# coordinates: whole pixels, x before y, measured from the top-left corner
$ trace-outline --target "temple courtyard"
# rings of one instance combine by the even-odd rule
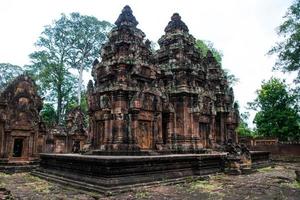
[[[46,181],[31,175],[30,173],[19,173],[11,174],[0,173],[0,199],[20,199],[24,200],[29,199],[84,199],[88,200],[97,199],[155,199],[207,199],[287,199],[299,199],[300,195],[300,183],[295,182],[295,169],[300,168],[300,163],[282,163],[277,163],[272,167],[261,168],[249,175],[226,175],[222,173],[208,176],[198,180],[187,180],[186,182],[173,185],[163,185],[161,184],[146,188],[141,187],[137,188],[132,188],[132,191],[118,194],[111,196],[106,196],[92,192],[85,192],[58,184]]]

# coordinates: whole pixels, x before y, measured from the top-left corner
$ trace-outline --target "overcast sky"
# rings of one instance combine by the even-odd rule
[[[0,38],[0,63],[6,62],[22,66],[30,63],[28,55],[35,50],[34,44],[43,30],[45,25],[51,24],[54,19],[58,19],[61,13],[79,12],[85,15],[92,15],[101,20],[105,20],[114,23],[124,6],[129,5],[132,9],[135,16],[139,23],[138,27],[144,31],[147,38],[153,41],[157,41],[164,32],[164,29],[174,12],[178,12],[189,28],[190,32],[195,38],[212,41],[217,49],[221,50],[223,54],[223,67],[229,69],[239,80],[234,89],[236,100],[240,103],[242,112],[245,111],[244,106],[255,98],[255,91],[260,87],[262,79],[268,79],[272,76],[283,77],[287,77],[291,80],[290,75],[272,72],[272,68],[275,61],[275,57],[265,55],[275,42],[279,40],[275,29],[282,23],[284,15],[288,7],[292,4],[292,0],[192,0],[108,0],[104,1],[100,0],[0,0],[0,23],[1,27]],[[85,82],[90,78],[89,74],[85,72]],[[252,112],[251,120],[254,115]]]

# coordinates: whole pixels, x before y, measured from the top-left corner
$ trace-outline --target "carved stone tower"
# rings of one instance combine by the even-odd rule
[[[145,35],[141,30],[137,28],[138,22],[132,14],[132,10],[129,6],[125,6],[115,24],[116,25],[109,34],[109,39],[102,49],[101,55],[102,61],[95,60],[92,72],[94,78],[95,84],[89,82],[89,104],[91,140],[94,148],[107,151],[130,152],[136,152],[139,150],[147,150],[156,149],[161,142],[162,138],[161,133],[161,93],[154,87],[159,71],[153,64],[153,60],[149,41],[144,41]]]
[[[89,139],[92,143],[93,153],[115,153],[123,154],[151,151],[162,153],[171,152],[200,152],[208,148],[218,147],[229,140],[236,141],[235,129],[238,123],[238,112],[233,106],[234,99],[232,90],[228,85],[226,77],[221,67],[209,51],[205,57],[195,46],[195,38],[190,34],[188,28],[179,15],[175,13],[165,29],[165,33],[159,40],[160,49],[156,51],[154,55],[150,49],[150,42],[144,39],[146,35],[136,27],[138,23],[133,15],[129,6],[125,6],[115,24],[116,25],[109,34],[109,39],[102,49],[100,62],[96,59],[93,64],[92,74],[94,78],[94,84],[91,80],[88,85],[88,95],[90,122]]]
[[[201,113],[207,114],[210,112],[209,107],[202,106],[205,100],[204,94],[206,96],[205,85],[205,68],[202,64],[202,58],[200,52],[195,46],[195,38],[189,34],[189,30],[185,23],[181,19],[178,13],[174,13],[165,30],[165,34],[158,41],[160,48],[156,54],[157,63],[162,71],[162,77],[169,100],[175,112],[174,119],[171,117],[169,122],[172,129],[168,131],[168,136],[172,144],[176,144],[178,148],[186,150],[191,149],[198,149],[206,146],[206,140],[209,134],[209,119]]]
[[[36,86],[32,79],[25,75],[21,75],[14,80],[0,95],[0,162],[4,163],[7,162],[30,162],[35,160],[38,158],[38,154],[43,151],[45,127],[40,118],[39,113],[42,108],[42,100],[38,95]]]

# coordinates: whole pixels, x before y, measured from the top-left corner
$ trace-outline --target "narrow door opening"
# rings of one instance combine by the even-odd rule
[[[168,120],[169,116],[168,115],[170,114],[166,113],[163,113],[162,116],[162,134],[163,144],[166,144],[167,143],[168,135]]]
[[[13,156],[14,157],[21,157],[22,155],[23,143],[23,139],[15,139],[14,141]]]
[[[76,140],[75,142],[74,140],[72,151],[74,153],[79,153],[80,149],[80,141]]]

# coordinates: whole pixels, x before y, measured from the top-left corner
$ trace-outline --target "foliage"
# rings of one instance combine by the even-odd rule
[[[238,82],[239,82],[239,78],[238,78],[233,74],[231,73],[229,69],[223,69],[223,71],[229,85],[230,86],[232,87],[233,86]]]
[[[148,199],[150,195],[151,194],[147,191],[137,191],[134,195],[135,198],[138,199]]]
[[[60,19],[56,21],[54,21],[52,25],[47,25],[36,43],[38,50],[33,52],[30,56],[33,65],[27,66],[27,71],[34,76],[38,84],[42,90],[42,95],[45,96],[47,101],[52,103],[56,103],[55,110],[56,108],[56,123],[62,123],[68,105],[76,99],[76,77],[71,72],[74,68],[80,71],[79,82],[79,91],[78,99],[81,99],[82,71],[87,69],[91,66],[92,60],[98,56],[102,44],[106,38],[105,33],[110,29],[111,24],[105,21],[98,21],[95,17],[87,16],[83,16],[78,13],[71,13],[70,16],[62,15]]]
[[[257,92],[257,98],[252,102],[248,103],[251,109],[258,111],[254,119],[254,123],[256,124],[258,134],[265,137],[277,137],[280,141],[293,140],[300,140],[300,117],[298,112],[299,110],[296,101],[296,97],[290,91],[288,87],[285,82],[276,78],[272,78],[268,81],[262,83],[261,88]]]
[[[222,62],[222,58],[223,56],[222,52],[216,49],[211,41],[201,40],[197,40],[196,43],[196,47],[200,50],[204,57],[205,56],[206,56],[209,49],[211,51],[214,57],[219,64],[223,63]]]
[[[82,111],[84,114],[84,124],[86,128],[88,125],[88,106],[87,97],[87,93],[86,91],[82,91],[81,96],[83,97],[81,102],[80,107]],[[78,108],[78,102],[77,102],[75,97],[72,97],[66,106],[66,113],[67,113],[76,108],[77,106]]]
[[[55,50],[50,50],[51,46],[56,44],[52,44],[53,39],[51,35],[48,41],[50,48],[46,50],[37,51],[31,54],[30,57],[33,64],[27,67],[28,73],[30,73],[35,79],[40,88],[40,90],[47,101],[52,103],[56,103],[56,123],[61,123],[65,112],[65,105],[69,102],[70,98],[75,92],[75,87],[74,89],[75,81],[75,77],[68,70],[61,61],[65,58],[64,53],[59,55],[59,51],[53,52]],[[39,45],[45,44],[44,42]],[[57,56],[54,55],[56,52]]]
[[[106,21],[100,21],[96,18],[92,16],[81,15],[78,13],[72,13],[68,16],[63,14],[59,20],[58,20],[53,28],[56,28],[62,30],[67,30],[68,34],[64,35],[65,39],[64,43],[68,49],[66,62],[69,66],[77,70],[79,75],[78,82],[78,103],[80,104],[81,99],[82,75],[83,70],[87,70],[91,68],[91,65],[94,59],[98,57],[100,52],[100,49],[105,41],[107,40],[107,34],[113,26],[113,25]]]
[[[8,63],[0,63],[0,90],[4,89],[10,81],[11,81],[15,78],[23,73],[23,69],[20,67],[19,66]]]
[[[243,113],[241,113],[240,116],[240,121],[239,125],[236,130],[239,135],[242,136],[249,137],[253,137],[255,136],[255,132],[248,127],[247,119],[248,120],[250,114],[247,112]]]
[[[298,76],[297,80],[299,83],[300,75],[300,70],[299,72],[300,66],[300,0],[296,0],[288,9],[287,13],[284,17],[285,21],[279,26],[278,31],[278,35],[283,37],[283,40],[277,43],[269,52],[269,54],[278,54],[278,59],[275,66],[275,69],[280,69],[284,71],[298,71]]]
[[[41,115],[43,120],[46,124],[48,127],[52,127],[54,126],[56,122],[56,118],[57,118],[55,109],[52,104],[46,103],[46,105],[45,103],[41,112]]]
[[[107,39],[106,35],[111,29],[113,25],[106,21],[100,21],[96,18],[92,16],[81,15],[78,13],[71,13],[70,16],[62,15],[61,19],[56,23],[56,28],[68,30],[68,35],[65,36],[66,44],[69,48],[67,60],[68,64],[72,67],[78,69],[82,67],[85,70],[90,68],[92,63],[94,59],[98,57],[100,52],[100,48]]]
[[[221,51],[217,50],[214,46],[212,42],[198,39],[196,42],[196,48],[198,48],[201,52],[201,53],[204,57],[208,54],[207,53],[209,49],[212,53],[217,62],[221,65],[222,65],[222,59],[223,55]],[[227,69],[223,69],[224,74],[227,79],[229,85],[232,86],[236,84],[239,80],[235,75],[231,74],[229,70]]]

